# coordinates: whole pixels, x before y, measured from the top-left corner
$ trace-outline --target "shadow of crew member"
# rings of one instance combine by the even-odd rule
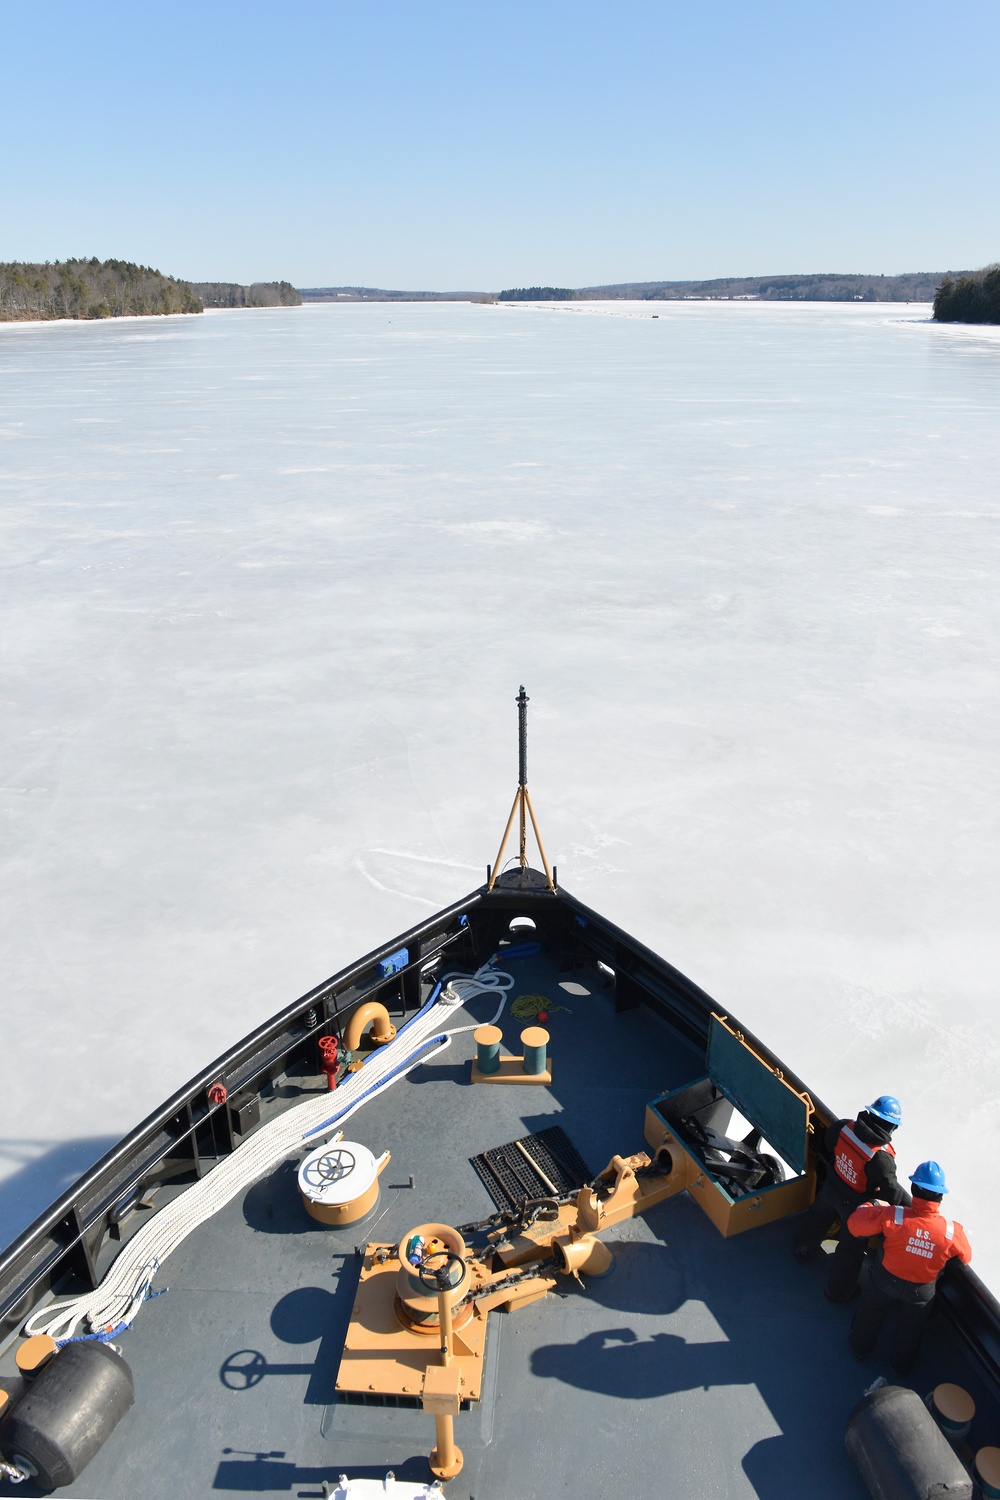
[[[906,1374],[916,1362],[925,1322],[935,1295],[937,1279],[953,1257],[968,1265],[972,1252],[962,1224],[944,1219],[939,1206],[947,1190],[943,1169],[934,1160],[921,1163],[910,1178],[913,1189],[912,1205],[893,1208],[872,1202],[857,1209],[848,1221],[848,1231],[862,1243],[871,1236],[882,1235],[882,1259],[873,1263],[851,1326],[850,1346],[857,1359],[863,1360],[873,1351],[889,1308],[896,1307],[897,1319],[889,1364],[896,1374]]]
[[[797,1260],[808,1261],[816,1256],[834,1221],[839,1219],[838,1244],[830,1267],[825,1292],[828,1301],[849,1302],[857,1295],[866,1246],[848,1233],[846,1224],[851,1214],[862,1204],[878,1198],[891,1205],[910,1204],[910,1194],[897,1182],[891,1137],[901,1121],[901,1109],[897,1098],[883,1094],[853,1120],[840,1120],[826,1128],[820,1153],[827,1164],[827,1175],[812,1205],[799,1222],[792,1250]]]

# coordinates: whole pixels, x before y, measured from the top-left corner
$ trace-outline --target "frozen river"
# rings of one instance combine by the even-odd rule
[[[0,1096],[0,1245],[127,1128],[238,1036],[355,956],[480,883],[497,846],[516,781],[514,694],[523,680],[532,699],[529,771],[534,804],[562,883],[669,958],[761,1035],[845,1115],[886,1090],[902,1097],[901,1167],[939,1157],[983,1275],[1000,1289],[1000,1217],[989,1176],[1000,1151],[998,780],[1000,776],[1000,331],[933,327],[923,306],[689,304],[536,307],[345,305],[110,323],[0,326],[0,493],[2,497],[2,1092]]]

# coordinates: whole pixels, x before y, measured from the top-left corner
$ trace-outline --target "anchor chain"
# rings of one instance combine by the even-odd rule
[[[514,1272],[499,1280],[493,1281],[472,1290],[455,1305],[454,1311],[485,1296],[493,1296],[496,1292],[505,1291],[525,1282],[537,1278],[545,1268],[555,1267],[555,1257],[548,1257],[542,1260],[534,1262],[522,1271]]]

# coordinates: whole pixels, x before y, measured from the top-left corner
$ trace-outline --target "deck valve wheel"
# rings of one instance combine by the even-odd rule
[[[429,1292],[448,1292],[460,1282],[466,1270],[466,1264],[462,1256],[451,1250],[431,1250],[423,1257],[415,1271],[416,1277]],[[453,1279],[451,1274],[453,1264],[458,1267],[458,1275]],[[431,1266],[430,1261],[443,1261],[439,1266]]]

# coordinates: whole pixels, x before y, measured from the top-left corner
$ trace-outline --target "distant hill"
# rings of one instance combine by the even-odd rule
[[[704,281],[678,281],[610,284],[573,289],[553,288],[507,289],[498,294],[498,301],[603,300],[763,300],[828,301],[932,301],[944,274],[926,272],[894,276],[829,273],[742,278],[720,278]]]
[[[99,261],[96,257],[44,264],[12,262],[0,264],[0,321],[67,318],[94,319],[121,316],[202,312],[202,304],[187,284],[152,268],[118,260]]]
[[[1000,263],[962,276],[956,281],[947,276],[938,290],[934,303],[934,319],[943,322],[961,322],[975,324],[1000,324]]]
[[[256,283],[245,286],[238,284],[214,282],[193,282],[187,283],[206,308],[255,308],[302,305],[303,299],[299,292],[287,281]]]
[[[917,272],[892,276],[845,273],[823,273],[685,281],[628,282],[575,288],[544,286],[509,288],[497,292],[481,291],[409,291],[357,286],[299,288],[303,302],[539,302],[585,300],[770,300],[793,301],[932,302],[942,278],[966,275],[960,272]]]
[[[495,293],[462,291],[450,292],[388,290],[378,288],[354,286],[299,288],[302,299],[305,303],[338,302],[491,302],[495,301]]]

